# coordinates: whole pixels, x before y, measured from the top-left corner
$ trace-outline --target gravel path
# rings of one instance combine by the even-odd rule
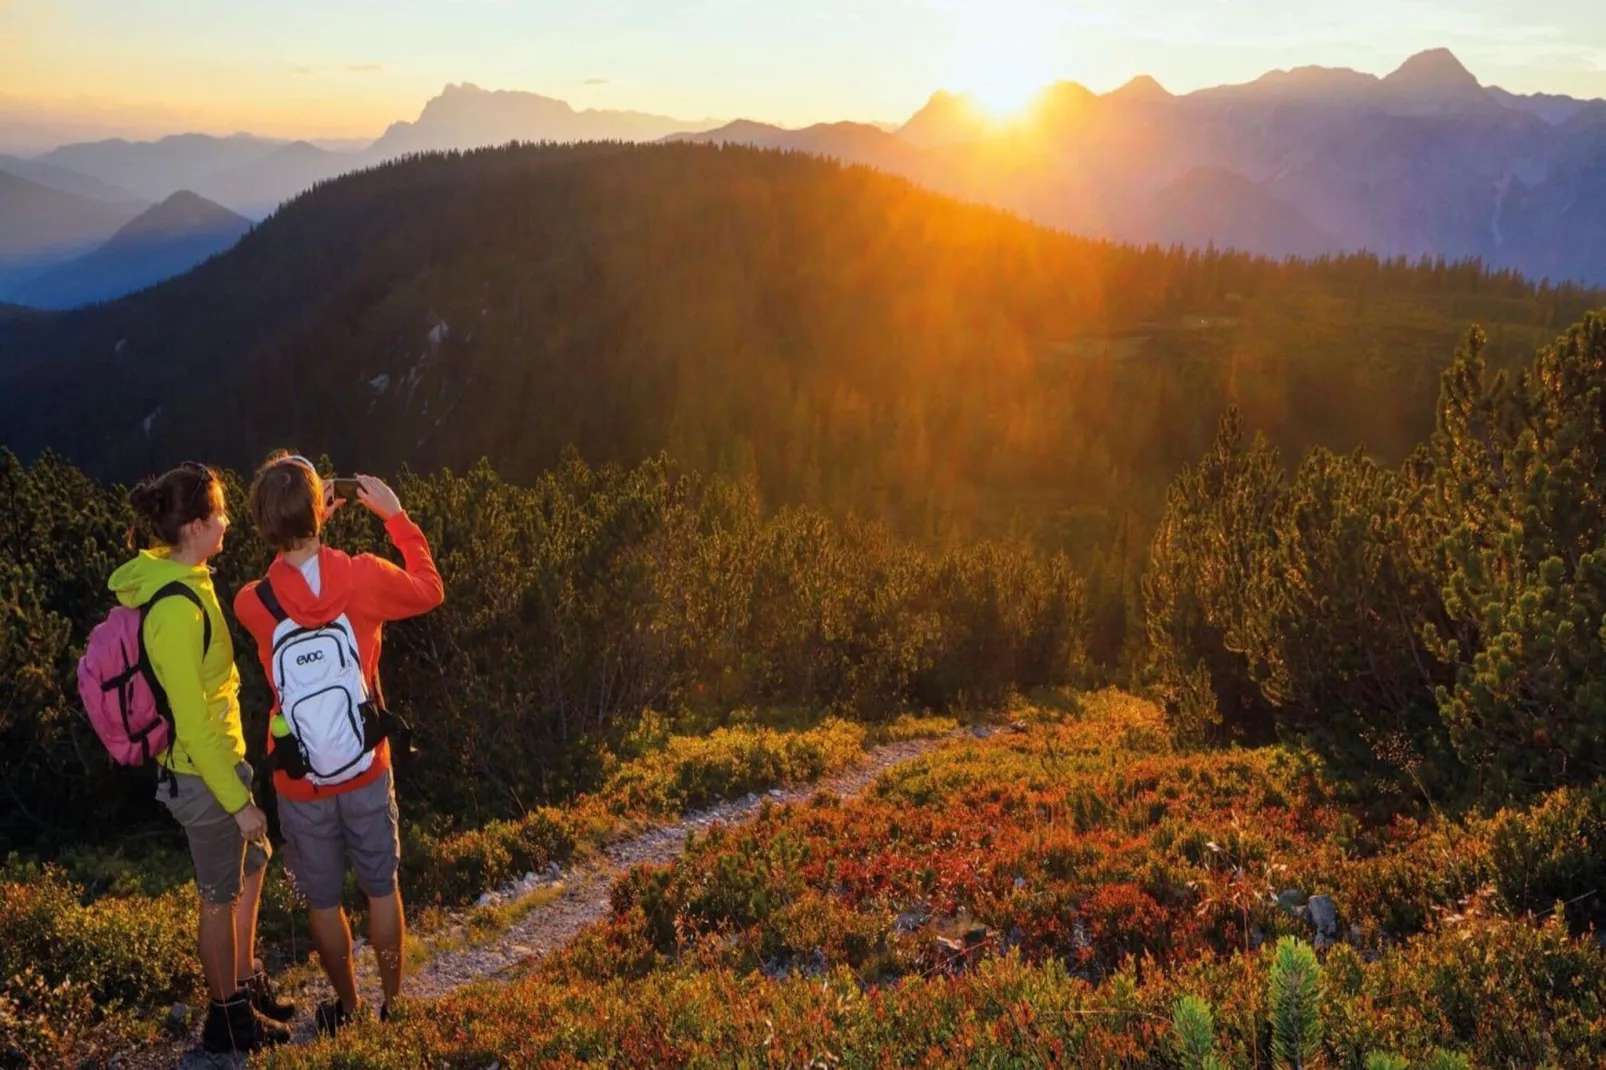
[[[517,891],[556,898],[536,907],[492,941],[438,951],[421,965],[409,969],[405,990],[411,999],[436,999],[468,984],[496,979],[561,947],[582,929],[606,916],[613,881],[636,864],[667,864],[682,853],[688,832],[704,833],[715,823],[736,824],[754,816],[766,798],[779,805],[806,800],[822,790],[847,798],[861,793],[884,771],[933,749],[945,741],[940,737],[887,744],[870,750],[858,764],[813,783],[772,789],[763,796],[752,794],[689,814],[675,824],[658,827],[606,846],[598,855],[550,879],[521,883]],[[321,974],[296,996],[303,1008],[294,1025],[296,1043],[311,1039],[313,1032],[311,1011],[319,1001],[333,996]],[[358,979],[363,998],[377,1006],[382,997],[373,956],[364,946],[358,952]],[[517,901],[518,892],[501,901],[504,905]]]

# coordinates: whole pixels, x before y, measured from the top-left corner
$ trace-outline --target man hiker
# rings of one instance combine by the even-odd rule
[[[375,950],[384,993],[382,1021],[401,988],[404,970],[405,917],[397,879],[400,848],[389,739],[393,719],[384,708],[377,675],[384,623],[424,614],[443,602],[443,586],[422,532],[403,510],[395,493],[378,478],[362,475],[343,485],[381,521],[404,560],[402,568],[371,554],[349,556],[320,542],[326,519],[346,502],[305,458],[280,451],[257,472],[250,494],[251,515],[266,540],[279,553],[262,579],[242,587],[234,602],[237,618],[255,641],[276,701],[268,743],[288,872],[296,891],[309,904],[311,937],[337,998],[319,1005],[314,1018],[320,1031],[332,1035],[352,1018],[361,1004],[355,980],[351,931],[341,901],[348,860],[369,905],[369,939]]]

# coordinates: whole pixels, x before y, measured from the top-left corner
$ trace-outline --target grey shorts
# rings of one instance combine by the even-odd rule
[[[390,769],[382,777],[363,787],[306,803],[279,796],[278,805],[287,868],[296,893],[314,910],[330,909],[341,905],[348,859],[362,891],[371,898],[384,898],[395,892],[400,856],[397,807]]]
[[[239,897],[245,877],[254,875],[265,866],[272,852],[266,840],[248,844],[243,838],[234,817],[223,808],[200,776],[174,773],[176,795],[165,776],[158,783],[157,796],[183,829],[187,837],[195,869],[198,892],[203,902],[215,905],[230,905]],[[249,790],[254,772],[249,763],[241,762],[235,771]]]

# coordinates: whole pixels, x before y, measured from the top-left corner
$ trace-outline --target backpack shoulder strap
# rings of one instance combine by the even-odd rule
[[[257,586],[256,591],[257,596],[274,620],[276,624],[284,622],[288,616],[277,596],[268,577],[264,576]]]
[[[172,733],[171,747],[178,747],[175,722],[169,698],[154,671],[145,643],[144,626],[152,609],[161,601],[170,597],[181,597],[192,603],[201,613],[203,620],[203,659],[209,650],[212,638],[212,624],[210,616],[196,591],[181,581],[175,580],[161,588],[139,608],[138,651],[139,667],[144,674],[159,714],[167,723]],[[158,784],[165,777],[169,786],[170,797],[177,796],[177,780],[171,769],[163,766],[158,771]]]
[[[143,627],[152,609],[161,601],[170,597],[182,597],[192,603],[201,613],[203,620],[203,655],[209,650],[212,638],[212,622],[198,594],[187,584],[176,580],[161,588],[145,603],[140,608],[141,641],[143,645]]]

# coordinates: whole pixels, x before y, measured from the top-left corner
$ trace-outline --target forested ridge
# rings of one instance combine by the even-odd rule
[[[0,325],[0,438],[25,458],[50,447],[99,476],[132,480],[176,454],[203,455],[245,470],[268,444],[285,441],[372,470],[465,468],[485,455],[510,480],[528,483],[574,445],[588,460],[633,465],[664,451],[694,471],[756,477],[770,502],[854,509],[914,536],[1027,529],[1061,543],[1090,515],[1113,527],[1124,510],[1154,520],[1174,472],[1205,450],[1228,403],[1291,457],[1317,444],[1397,461],[1429,432],[1439,373],[1470,322],[1484,325],[1493,362],[1517,361],[1601,299],[1465,264],[1385,262],[1366,256],[1281,264],[1225,252],[1128,248],[1070,238],[993,210],[960,204],[867,169],[733,147],[592,145],[501,149],[413,158],[328,182],[289,203],[223,258],[144,294],[97,309]]]

